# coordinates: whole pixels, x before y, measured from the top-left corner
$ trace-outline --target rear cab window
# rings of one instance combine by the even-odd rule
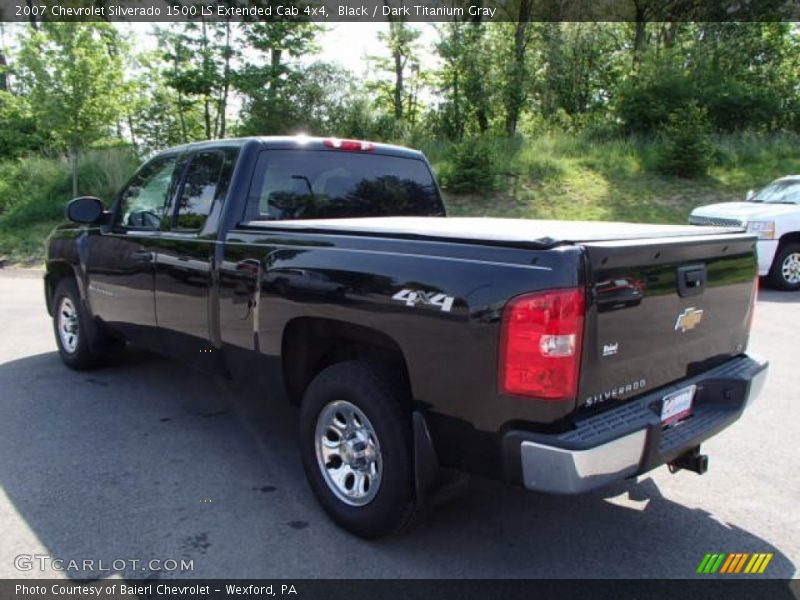
[[[388,216],[444,216],[445,211],[431,172],[424,160],[379,154],[351,153],[320,150],[263,150],[259,156],[249,194],[247,215],[249,219],[273,220],[322,219]]]

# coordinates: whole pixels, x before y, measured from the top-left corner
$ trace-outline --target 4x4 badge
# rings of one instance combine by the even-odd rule
[[[427,305],[439,307],[442,312],[450,312],[454,302],[455,298],[442,293],[430,291],[403,289],[392,296],[393,300],[403,302],[406,306],[413,307],[420,305]]]
[[[696,327],[702,320],[704,312],[702,309],[698,309],[694,307],[689,307],[680,313],[677,318],[674,329],[683,333]]]

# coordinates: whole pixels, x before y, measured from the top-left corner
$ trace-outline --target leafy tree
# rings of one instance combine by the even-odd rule
[[[696,98],[691,78],[678,62],[670,59],[672,52],[664,50],[660,53],[661,59],[656,59],[655,54],[645,57],[638,73],[634,76],[627,78],[617,89],[614,103],[616,112],[629,133],[650,134],[668,122],[670,115]]]
[[[705,23],[695,24],[690,31],[692,35],[689,57],[689,67],[696,85],[698,101],[707,108],[711,121],[717,129],[727,131],[749,128],[776,129],[784,125],[796,101],[799,80],[797,70],[797,40],[790,35],[791,27],[788,23]]]
[[[304,76],[301,68],[290,61],[315,50],[314,40],[320,29],[318,25],[302,20],[242,24],[242,35],[251,55],[257,60],[250,60],[236,75],[236,86],[245,98],[242,119],[242,131],[262,135],[284,133],[287,125],[284,114],[292,109],[291,99],[302,85]]]
[[[204,133],[204,121],[201,105],[187,103],[175,89],[167,84],[167,72],[173,67],[164,62],[162,51],[147,51],[133,55],[128,68],[124,85],[123,116],[126,132],[134,149],[145,155],[160,149],[184,143],[190,140],[203,139]]]
[[[505,67],[502,80],[503,96],[503,102],[505,110],[505,129],[508,136],[515,136],[519,120],[527,99],[532,77],[532,71],[529,66],[528,55],[532,42],[530,32],[532,28],[530,22],[532,7],[532,0],[518,0],[519,4],[515,22],[508,25],[504,23],[495,28],[500,34],[500,48],[506,47],[505,55],[510,55],[504,61]],[[506,30],[513,27],[513,35],[506,35]],[[508,39],[513,40],[513,44],[502,44]]]
[[[0,90],[0,159],[15,157],[31,152],[40,151],[44,149],[47,139],[40,129],[29,103],[26,98],[14,95],[6,91]]]
[[[321,62],[315,62],[305,67],[302,73],[293,74],[283,81],[278,96],[268,105],[265,97],[258,103],[250,104],[239,130],[240,134],[251,135],[305,133],[315,135],[329,135],[363,137],[374,137],[375,129],[369,126],[371,109],[369,102],[357,88],[351,73],[338,65]],[[358,131],[370,131],[366,136]],[[281,115],[278,120],[275,115],[277,111]]]
[[[122,56],[125,51],[114,27],[108,23],[68,23],[41,23],[38,29],[31,29],[23,41],[19,57],[20,74],[23,90],[29,94],[31,109],[41,128],[49,137],[54,146],[68,149],[73,163],[73,193],[77,194],[78,187],[76,163],[79,153],[95,142],[109,135],[119,116],[123,73]]]
[[[723,131],[754,129],[774,130],[793,124],[798,100],[798,42],[789,25],[781,23],[696,23],[682,24],[649,48],[642,58],[639,70],[610,89],[616,90],[615,110],[629,131],[648,133],[654,131],[666,123],[670,114],[693,102],[705,108],[714,130]]]
[[[190,125],[187,121],[187,115],[198,103],[202,111],[204,138],[209,139],[225,136],[226,130],[226,116],[229,96],[233,78],[232,62],[236,54],[232,41],[232,25],[230,21],[210,22],[204,20],[174,25],[171,29],[162,31],[160,37],[164,59],[170,66],[165,70],[166,84],[174,90],[178,97],[180,122],[185,142],[190,140]]]
[[[391,59],[373,58],[381,71],[387,71],[393,74],[393,83],[389,86],[380,84],[374,87],[381,93],[391,97],[391,102],[394,118],[399,121],[406,117],[413,121],[415,116],[416,102],[416,94],[413,90],[413,84],[409,85],[407,80],[411,78],[417,80],[420,74],[420,63],[417,55],[418,49],[416,45],[420,32],[403,21],[396,18],[390,18],[387,33],[382,32],[378,34],[380,40],[387,45]]]
[[[618,86],[624,70],[623,50],[624,36],[621,27],[614,23],[603,24],[593,23],[553,23],[543,25],[542,32],[544,47],[544,61],[542,77],[538,87],[543,110],[549,116],[560,110],[573,117],[605,109],[610,99],[610,95]]]
[[[461,64],[464,74],[464,95],[471,109],[470,113],[473,117],[479,133],[483,134],[488,131],[490,108],[493,100],[488,83],[486,75],[490,72],[492,55],[486,34],[486,26],[480,21],[472,21],[467,24],[465,32],[465,52],[462,56]]]
[[[491,92],[497,89],[488,85],[487,78],[493,67],[493,56],[492,48],[483,23],[454,20],[440,28],[441,39],[436,49],[444,64],[439,73],[439,88],[442,98],[440,109],[442,128],[446,135],[459,139],[469,131],[486,132],[489,127],[490,108],[496,99]]]

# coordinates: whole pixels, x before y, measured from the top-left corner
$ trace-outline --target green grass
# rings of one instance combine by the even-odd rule
[[[44,251],[44,240],[56,223],[63,219],[64,209],[72,194],[71,166],[66,158],[33,156],[0,163],[0,256],[10,263],[33,264],[41,262]],[[123,148],[90,151],[81,158],[78,169],[79,194],[98,196],[108,202],[129,177],[139,162],[130,150]]]
[[[494,153],[501,173],[498,190],[482,194],[445,194],[449,214],[544,219],[613,220],[662,223],[685,223],[691,209],[702,204],[742,199],[748,189],[761,187],[778,176],[800,172],[799,135],[784,134],[766,137],[750,134],[729,135],[715,138],[716,155],[709,175],[701,179],[690,180],[660,175],[653,169],[658,149],[656,141],[631,139],[595,141],[579,136],[564,134],[548,134],[522,143],[506,140],[495,141]],[[448,170],[448,148],[441,144],[433,144],[429,155],[435,170]]]
[[[0,228],[0,256],[10,264],[14,264],[22,266],[34,266],[42,263],[44,255],[46,237],[59,221],[46,221],[29,225],[24,228]]]
[[[551,219],[614,220],[663,223],[685,223],[691,208],[703,204],[741,199],[748,189],[761,187],[778,176],[800,172],[800,136],[792,134],[762,135],[748,133],[715,137],[715,160],[708,176],[694,181],[656,174],[654,167],[658,150],[657,141],[650,139],[624,139],[594,140],[586,136],[553,132],[530,139],[499,139],[485,140],[498,175],[496,189],[486,193],[460,194],[444,193],[450,215],[490,216]],[[0,256],[14,263],[34,264],[42,260],[45,236],[62,217],[65,204],[72,197],[69,165],[64,158],[34,157],[0,163]],[[138,159],[125,149],[93,151],[82,158],[80,168],[80,192],[109,200],[137,166]],[[453,144],[439,140],[421,140],[418,145],[426,153],[437,172],[452,170]]]

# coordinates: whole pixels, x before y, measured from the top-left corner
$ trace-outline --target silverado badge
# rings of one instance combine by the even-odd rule
[[[690,307],[682,311],[678,316],[674,327],[675,331],[680,331],[683,333],[694,328],[696,326],[701,322],[704,312],[702,309],[698,309],[694,307]]]

